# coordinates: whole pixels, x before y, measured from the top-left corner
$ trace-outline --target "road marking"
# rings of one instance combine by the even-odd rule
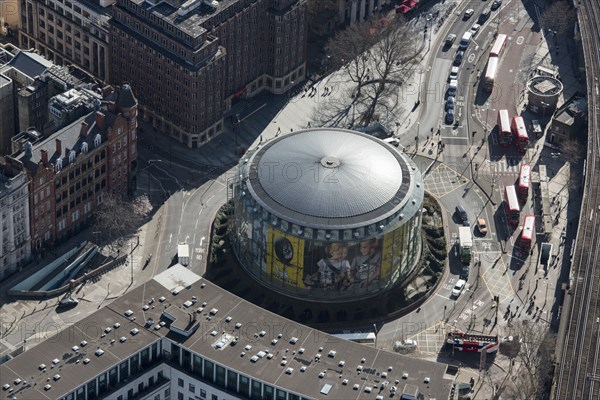
[[[169,239],[169,244],[171,244],[173,234],[171,233],[170,232]]]
[[[524,40],[524,37],[522,36],[518,36],[520,37],[517,37],[516,43],[519,45],[523,44]]]

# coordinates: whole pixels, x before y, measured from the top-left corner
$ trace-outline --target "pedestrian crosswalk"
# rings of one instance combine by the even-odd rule
[[[496,161],[486,160],[484,161],[483,165],[479,167],[480,172],[485,172],[493,174],[514,175],[519,175],[520,164],[522,163],[522,159],[518,157],[508,157]]]

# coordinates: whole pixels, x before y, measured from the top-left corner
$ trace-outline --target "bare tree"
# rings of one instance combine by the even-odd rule
[[[556,32],[556,34],[563,34],[573,29],[575,22],[577,18],[577,14],[571,10],[567,10],[568,5],[568,1],[555,1],[545,7],[540,16],[540,26],[544,29]]]
[[[349,100],[339,111],[347,114],[351,107],[354,115],[350,124],[351,127],[356,123],[365,126],[378,119],[378,115],[382,114],[387,115],[399,105],[399,87],[403,84],[414,68],[413,58],[417,55],[412,46],[406,44],[414,42],[414,37],[404,18],[398,16],[394,19],[384,19],[369,21],[354,25],[338,33],[328,42],[326,49],[329,56],[329,63],[335,68],[339,68],[349,81],[356,84],[348,96]],[[336,117],[340,114],[333,112]]]
[[[510,368],[498,387],[499,392],[512,399],[525,400],[543,398],[550,378],[555,342],[546,324],[525,319],[513,323],[509,330],[514,339],[513,344],[518,352],[511,363],[514,368]]]
[[[572,138],[570,138],[560,143],[560,148],[562,153],[566,160],[572,163],[576,163],[582,159],[585,155],[585,149],[583,145],[577,140]]]
[[[327,24],[333,22],[334,24],[338,21],[336,17],[339,10],[339,4],[338,0],[308,0],[307,5],[308,26],[309,32],[318,35],[326,34]]]
[[[151,211],[152,207],[147,197],[143,195],[137,198],[130,200],[117,196],[105,194],[102,204],[95,214],[94,229],[100,232],[102,240],[107,243],[112,243],[117,247],[121,245],[127,237],[135,233],[140,226]]]

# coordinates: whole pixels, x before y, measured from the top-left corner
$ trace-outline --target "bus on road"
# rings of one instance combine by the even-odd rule
[[[447,334],[446,345],[451,346],[455,351],[472,352],[479,352],[492,353],[498,351],[499,345],[499,341],[498,336],[486,335],[469,334],[461,332],[450,332]]]
[[[531,248],[532,243],[535,232],[535,216],[531,215],[527,215],[524,219],[523,229],[521,233],[519,246],[523,254],[528,254]]]
[[[499,142],[502,147],[507,147],[511,144],[512,140],[512,134],[510,126],[510,119],[509,115],[508,110],[499,110],[498,113],[497,123],[498,125],[498,132]]]
[[[364,344],[370,346],[375,346],[376,336],[375,332],[370,332],[366,333],[353,333],[335,334],[332,336],[342,339],[352,341],[358,343]]]
[[[517,196],[515,186],[511,185],[505,187],[505,199],[506,213],[508,222],[512,225],[518,225],[520,217],[520,208]]]
[[[498,65],[499,61],[498,57],[490,57],[487,65],[486,72],[484,77],[483,86],[484,91],[489,92],[493,90],[494,83],[497,73]]]
[[[527,200],[530,184],[530,179],[531,169],[528,164],[522,164],[520,167],[519,180],[518,184],[517,193],[522,202]]]
[[[503,34],[499,34],[496,39],[489,54],[490,57],[500,57],[501,54],[504,48],[506,43],[507,35]]]
[[[529,143],[529,139],[525,124],[523,117],[517,115],[513,117],[511,128],[514,136],[515,145],[518,152],[525,153],[528,147]]]

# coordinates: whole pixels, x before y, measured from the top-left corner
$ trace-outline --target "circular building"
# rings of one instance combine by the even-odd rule
[[[551,116],[556,109],[559,98],[563,90],[563,86],[560,80],[551,76],[543,75],[536,75],[527,82],[528,104],[528,108],[533,112],[543,116]]]
[[[371,136],[350,130],[320,128],[296,132],[261,144],[241,160],[234,184],[234,219],[232,235],[233,249],[243,268],[264,286],[290,296],[316,301],[340,301],[374,296],[405,280],[418,262],[421,246],[421,210],[424,193],[421,173],[409,157],[395,148]]]

